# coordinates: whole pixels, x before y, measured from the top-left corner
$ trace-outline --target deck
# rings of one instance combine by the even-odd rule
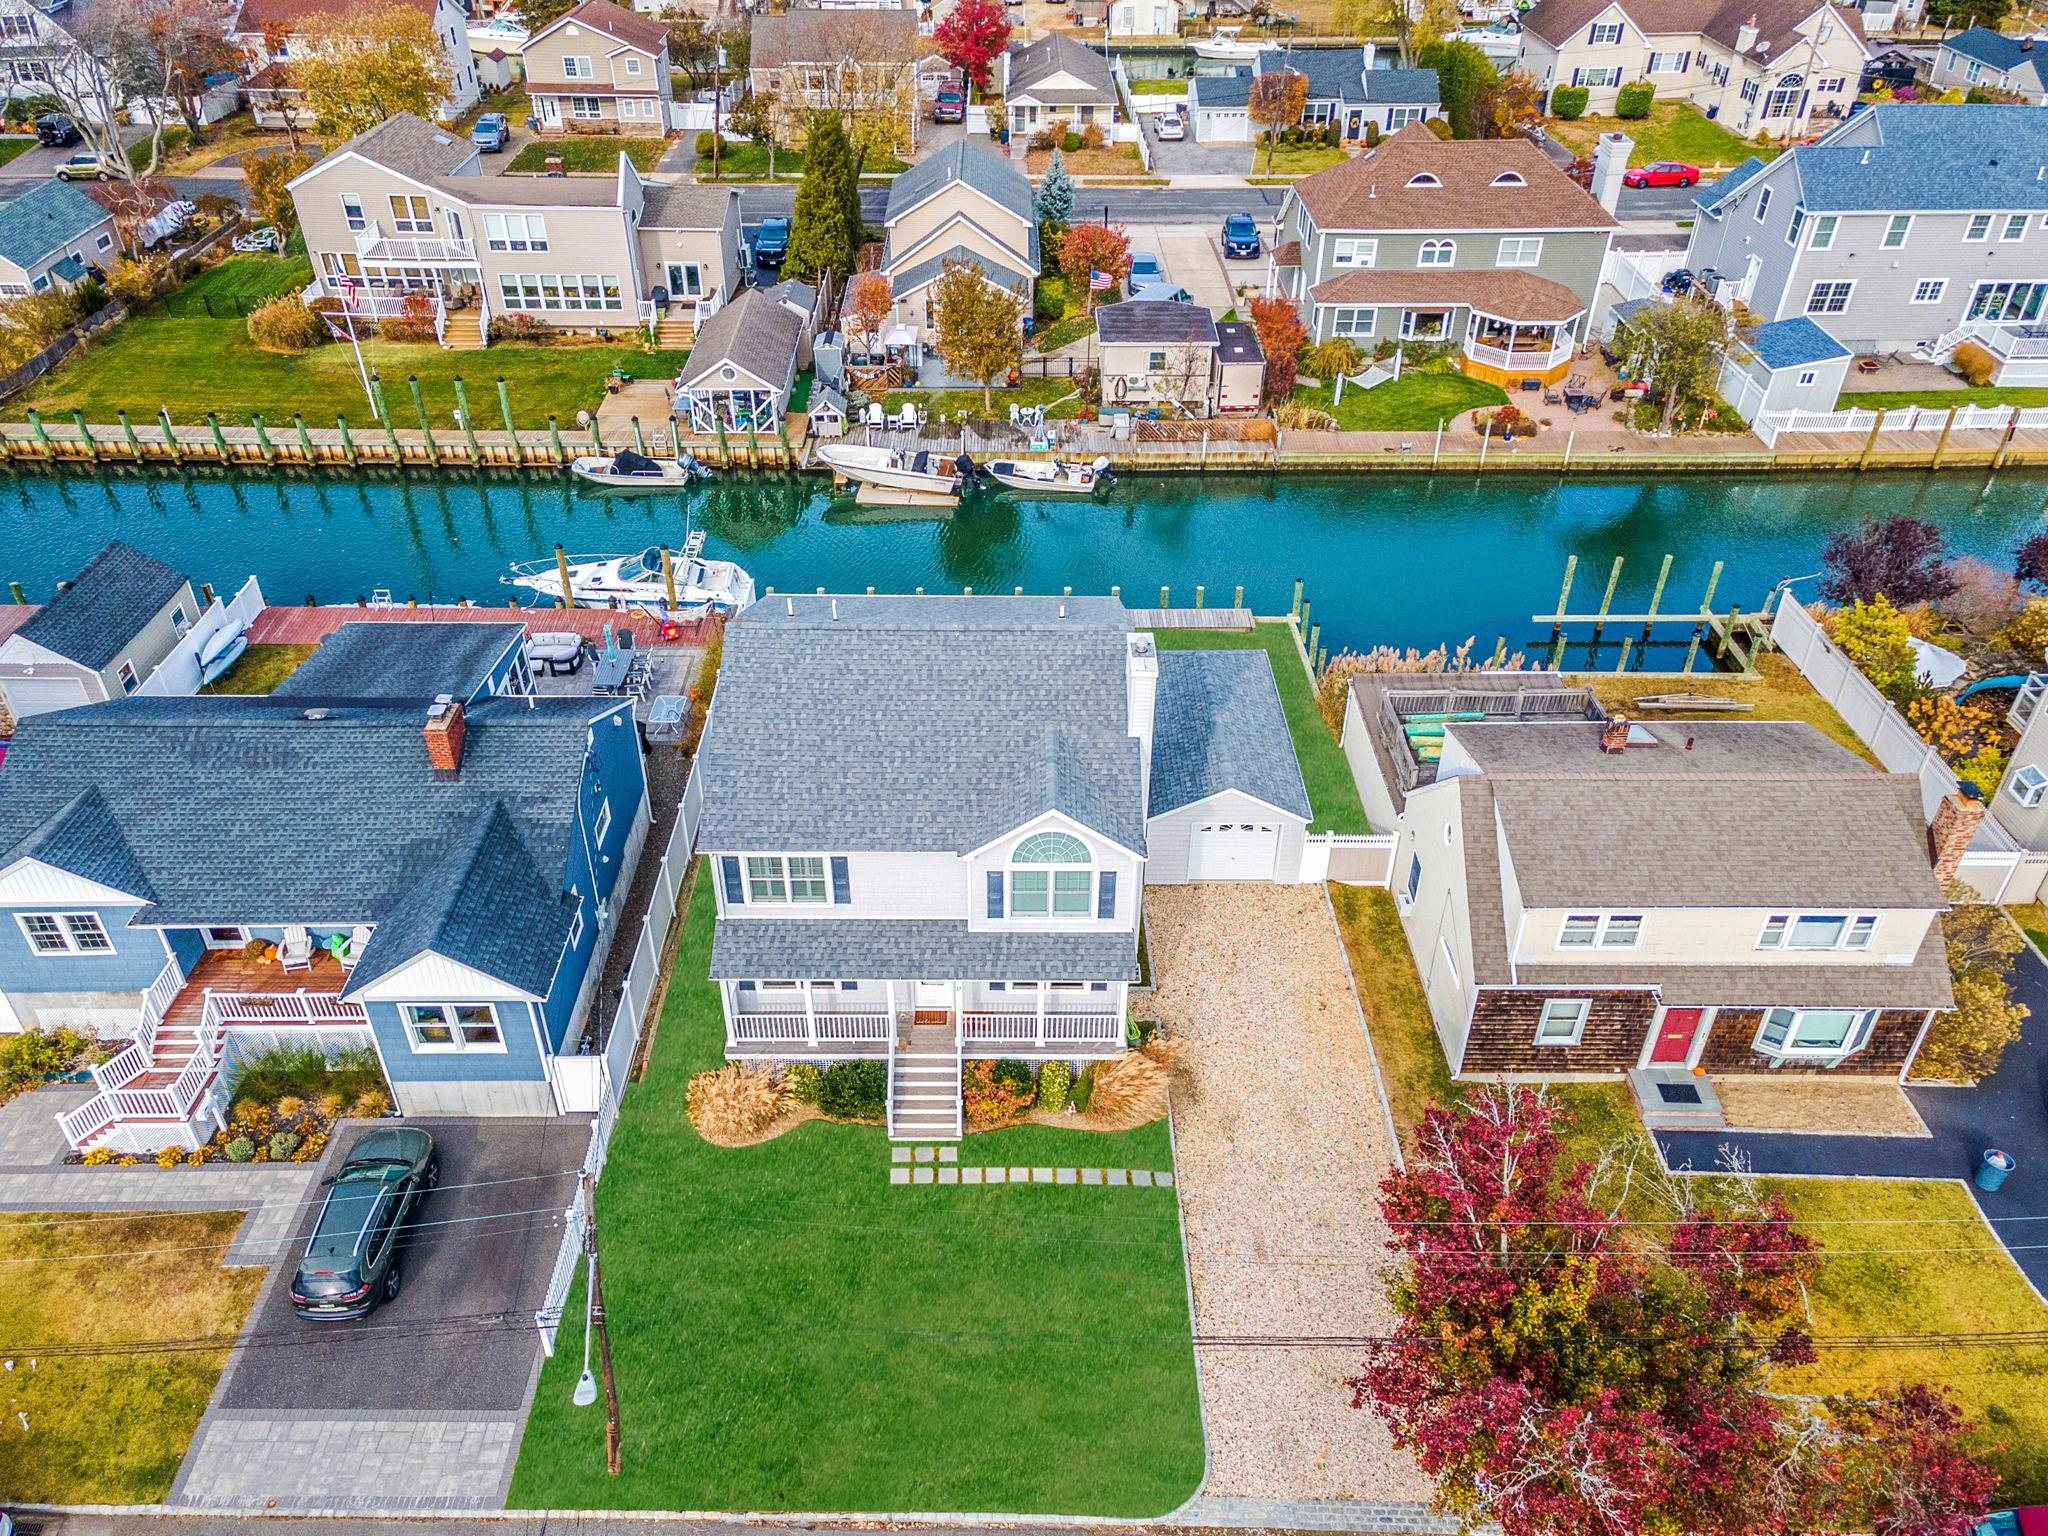
[[[248,631],[251,644],[319,644],[345,624],[359,622],[418,622],[523,623],[529,633],[572,631],[601,644],[607,623],[615,633],[631,631],[636,645],[656,650],[666,646],[701,646],[723,621],[714,617],[681,623],[679,636],[664,641],[659,623],[645,616],[602,608],[532,608],[465,605],[403,605],[391,606],[335,605],[265,607],[257,616]]]

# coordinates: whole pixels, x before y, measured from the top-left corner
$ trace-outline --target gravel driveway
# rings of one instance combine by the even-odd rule
[[[1147,922],[1159,1020],[1186,1043],[1191,1079],[1174,1103],[1177,1162],[1199,1337],[1367,1335],[1387,1332],[1394,1319],[1385,1288],[1389,1265],[1374,1190],[1394,1161],[1387,1115],[1324,888],[1212,883],[1147,890]],[[1368,1410],[1352,1411],[1344,1381],[1360,1364],[1356,1347],[1198,1346],[1197,1359],[1211,1454],[1205,1496],[1297,1500],[1427,1500],[1430,1485]]]

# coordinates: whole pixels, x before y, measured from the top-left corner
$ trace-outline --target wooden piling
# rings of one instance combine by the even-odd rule
[[[723,416],[713,410],[714,429],[719,446],[720,467],[730,467],[732,457]]]
[[[563,607],[573,609],[576,605],[572,589],[569,566],[564,547],[560,542],[553,546],[561,584]]]
[[[678,607],[670,545],[664,544],[660,546],[661,566],[668,606],[672,611]]]
[[[1952,407],[1948,410],[1934,453],[1931,468],[1938,471],[1942,466],[1950,435],[1953,429],[1957,413],[1957,407]]]
[[[1238,584],[1234,590],[1232,605],[1233,610],[1241,610],[1244,606],[1244,588],[1242,584]]]
[[[1610,576],[1601,600],[1592,635],[1593,645],[1597,648],[1602,638],[1605,620],[1624,565],[1624,556],[1617,554],[1612,561]]]
[[[456,396],[471,467],[482,468],[483,456],[474,429],[463,380],[456,374],[451,380]]]
[[[29,408],[26,414],[30,425],[40,448],[42,457],[47,460],[54,456],[54,451],[38,411],[34,408]]]
[[[27,605],[23,585],[17,580],[11,580],[8,584],[12,600],[17,605]]]
[[[100,453],[82,410],[74,410],[73,416],[90,462],[97,466],[100,462]]]
[[[230,463],[232,458],[229,446],[224,436],[216,413],[208,412],[206,418],[220,463],[226,465]]]
[[[310,467],[317,463],[317,455],[302,412],[294,412],[294,419],[301,450],[305,464]]]
[[[1291,616],[1298,619],[1302,613],[1304,585],[1303,579],[1298,578],[1294,581]]]
[[[182,467],[184,460],[183,452],[176,435],[167,406],[160,406],[158,415],[172,463],[176,466]]]
[[[1856,468],[1859,473],[1866,471],[1882,427],[1884,411],[1881,409],[1874,411],[1874,420],[1858,458]]]
[[[1716,561],[1710,571],[1710,577],[1699,608],[1703,618],[1694,625],[1685,663],[1682,669],[1685,673],[1690,673],[1694,667],[1704,628],[1711,621],[1712,613],[1711,608],[1713,596],[1723,569],[1723,561]]]
[[[1195,607],[1198,611],[1205,608],[1205,585],[1197,583],[1195,590]]]
[[[440,461],[438,449],[432,434],[429,418],[424,404],[422,391],[416,374],[408,374],[409,389],[421,425],[429,465],[438,468]]]
[[[643,433],[638,416],[635,414],[629,417],[635,452],[646,457],[646,447]]]
[[[557,417],[551,413],[548,418],[548,430],[557,467],[566,462],[560,435]]]
[[[345,457],[351,468],[359,467],[358,452],[354,444],[344,415],[338,413],[336,418],[338,431]]]
[[[1159,603],[1159,609],[1164,610],[1170,607],[1170,588],[1163,585],[1160,590]]]
[[[125,410],[118,410],[117,416],[131,454],[138,464],[144,462],[145,456],[141,443]]]
[[[1574,582],[1577,560],[1576,553],[1567,557],[1561,590],[1556,612],[1560,616],[1569,611],[1569,595]],[[1556,668],[1561,662],[1564,644],[1562,624],[1561,619],[1553,621],[1552,636],[1552,668]]]
[[[264,421],[260,414],[252,413],[251,421],[256,435],[264,463],[269,466],[275,462],[275,450],[268,437]]]
[[[1619,659],[1616,668],[1617,673],[1626,672],[1630,656],[1634,645],[1635,637],[1632,635],[1624,637]]]
[[[513,460],[516,465],[523,466],[525,462],[524,450],[519,438],[509,403],[509,394],[504,375],[497,375],[496,387],[505,428],[512,441]]]

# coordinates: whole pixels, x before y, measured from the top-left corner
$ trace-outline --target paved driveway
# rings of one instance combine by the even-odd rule
[[[1161,225],[1161,224],[1127,226],[1132,250],[1148,250],[1159,257],[1167,279],[1187,289],[1195,302],[1221,315],[1237,303],[1232,288],[1234,279],[1221,258],[1217,228],[1195,224]],[[1253,264],[1242,263],[1247,273]]]
[[[175,1505],[258,1509],[274,1499],[282,1508],[445,1509],[501,1507],[540,1355],[531,1313],[541,1300],[589,1133],[583,1119],[418,1121],[437,1138],[441,1182],[402,1254],[402,1293],[362,1323],[317,1324],[295,1317],[287,1295],[294,1261],[318,1213],[310,1203],[293,1244],[268,1280],[167,1501]],[[342,1137],[326,1160],[329,1173],[351,1137]]]
[[[1154,174],[1169,177],[1178,175],[1243,176],[1249,173],[1251,162],[1249,146],[1242,144],[1204,144],[1196,142],[1191,125],[1187,137],[1178,141],[1161,140],[1157,133],[1158,113],[1142,112],[1139,116],[1141,127],[1152,147]]]

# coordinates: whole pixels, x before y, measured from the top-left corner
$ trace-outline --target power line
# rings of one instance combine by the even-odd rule
[[[125,1221],[154,1221],[185,1213],[158,1209],[99,1213],[88,1215],[22,1219],[0,1218],[0,1232]],[[572,1180],[579,1176],[581,1168],[570,1168],[554,1172],[457,1183],[436,1183],[429,1193],[494,1187],[559,1179]],[[256,1203],[266,1210],[304,1209],[324,1202],[328,1195],[324,1194],[290,1202],[264,1200]],[[234,1209],[231,1203],[222,1205],[218,1209]]]

